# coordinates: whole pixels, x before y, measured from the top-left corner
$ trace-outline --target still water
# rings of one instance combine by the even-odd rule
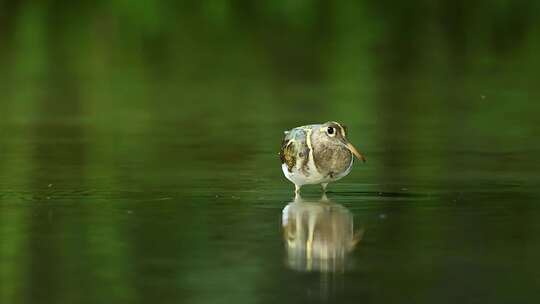
[[[465,14],[447,15],[449,8],[427,7],[412,0],[411,7],[426,14],[418,17],[383,5],[322,4],[309,10],[298,7],[191,5],[189,12],[165,1],[160,5],[136,8],[77,5],[56,7],[35,3],[8,6],[0,31],[1,92],[0,149],[0,303],[536,303],[540,298],[540,185],[539,104],[540,92],[534,72],[538,70],[539,31],[531,8],[479,7]],[[329,194],[322,196],[318,187],[304,187],[302,197],[294,197],[293,186],[282,175],[277,153],[284,130],[300,125],[335,120],[348,124],[350,141],[368,157],[365,164],[357,162],[349,176],[329,186]]]

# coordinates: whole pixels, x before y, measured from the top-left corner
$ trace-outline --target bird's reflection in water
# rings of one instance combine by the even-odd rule
[[[317,271],[325,273],[332,272],[343,272],[347,267],[347,256],[356,246],[363,236],[363,230],[354,231],[353,214],[345,207],[332,201],[325,196],[318,200],[304,199],[298,196],[283,209],[282,216],[283,235],[287,256],[287,265],[294,270],[305,271]]]

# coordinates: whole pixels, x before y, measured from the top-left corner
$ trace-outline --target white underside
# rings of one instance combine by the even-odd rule
[[[340,179],[349,174],[352,168],[353,163],[353,159],[351,157],[351,162],[349,166],[345,171],[341,173],[336,175],[332,178],[323,175],[319,173],[313,161],[312,157],[309,158],[308,167],[309,175],[307,176],[301,171],[299,165],[293,167],[292,172],[289,172],[286,164],[282,164],[282,170],[286,178],[296,185],[299,186],[310,184],[317,184],[328,183],[336,181]]]

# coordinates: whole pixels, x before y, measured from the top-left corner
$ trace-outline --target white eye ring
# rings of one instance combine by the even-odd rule
[[[334,137],[336,133],[336,129],[332,127],[328,127],[326,130],[326,132],[330,137]]]

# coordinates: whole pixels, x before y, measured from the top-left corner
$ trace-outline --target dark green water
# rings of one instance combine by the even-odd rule
[[[539,109],[540,32],[537,3],[500,1],[495,5],[465,5],[462,0],[438,6],[413,1],[403,8],[382,3],[349,5],[320,1],[311,5],[259,4],[219,1],[128,5],[119,0],[90,6],[59,1],[0,2],[0,303],[527,303],[540,301],[540,180]],[[293,202],[293,186],[282,175],[277,154],[284,129],[331,119],[347,123],[351,141],[367,156],[367,164],[356,163],[351,175],[329,187],[328,199],[321,199],[318,187],[305,187],[303,202]],[[314,223],[311,251],[307,250],[310,221]]]

